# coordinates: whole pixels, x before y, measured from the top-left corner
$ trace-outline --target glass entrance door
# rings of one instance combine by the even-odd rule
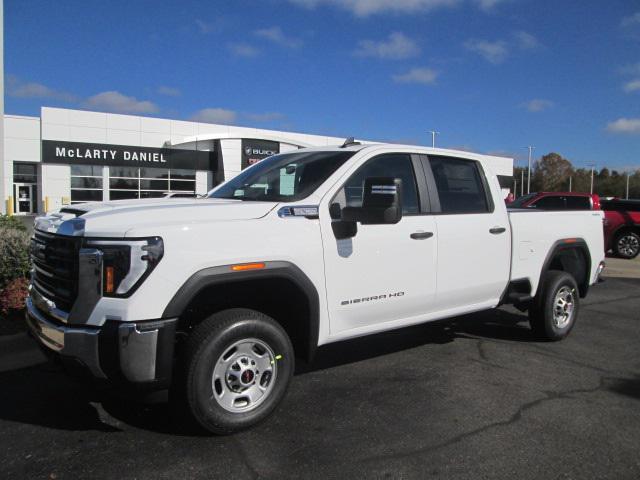
[[[35,211],[35,200],[36,184],[14,183],[14,213],[17,215],[22,215],[33,214]]]

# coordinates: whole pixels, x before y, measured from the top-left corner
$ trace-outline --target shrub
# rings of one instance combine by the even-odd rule
[[[25,306],[25,301],[28,294],[28,280],[23,277],[10,281],[6,287],[0,292],[0,314],[7,315],[12,310],[22,310]]]
[[[22,221],[14,216],[4,215],[0,214],[0,229],[12,229],[25,232],[28,230]]]
[[[28,232],[17,229],[0,227],[0,290],[2,290],[12,281],[21,278],[27,278],[30,269],[29,250],[30,242]]]

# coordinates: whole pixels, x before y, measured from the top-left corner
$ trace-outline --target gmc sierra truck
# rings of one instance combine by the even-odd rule
[[[579,301],[597,280],[603,268],[602,211],[506,211],[497,177],[490,171],[491,157],[452,150],[380,144],[364,146],[349,140],[339,147],[306,149],[275,155],[255,164],[200,199],[173,198],[74,204],[36,219],[32,245],[33,270],[26,316],[31,332],[44,349],[68,365],[79,366],[97,380],[121,389],[154,391],[171,388],[192,417],[206,430],[225,435],[253,425],[268,416],[283,398],[292,377],[296,357],[310,361],[319,345],[510,304],[528,311],[532,330],[540,339],[560,340],[572,330],[578,315]]]

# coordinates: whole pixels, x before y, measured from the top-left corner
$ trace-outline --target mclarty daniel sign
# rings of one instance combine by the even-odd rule
[[[51,140],[42,140],[42,163],[52,163],[94,165],[128,166],[189,169],[198,170],[211,170],[211,155],[216,155],[212,152],[165,148],[159,148],[132,146],[59,141]]]

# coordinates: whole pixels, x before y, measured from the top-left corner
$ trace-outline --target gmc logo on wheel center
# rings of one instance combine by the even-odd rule
[[[349,300],[345,300],[341,302],[341,307],[346,305],[363,303],[372,301],[388,299],[396,298],[404,296],[405,292],[396,292],[394,293],[365,297]]]

